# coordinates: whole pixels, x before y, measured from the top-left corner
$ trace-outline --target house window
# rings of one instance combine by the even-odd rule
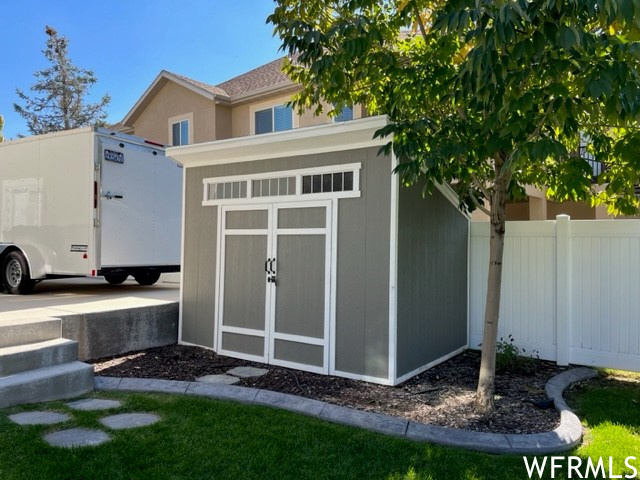
[[[171,130],[172,132],[172,146],[176,146],[185,145],[189,143],[189,120],[182,120],[177,122],[173,122]]]
[[[266,109],[260,110],[255,112],[255,133],[260,134],[288,130],[292,128],[292,108],[285,105],[279,105]]]
[[[335,117],[334,118],[334,122],[342,122],[346,121],[353,120],[353,107],[351,106],[344,106],[341,111],[340,114]]]

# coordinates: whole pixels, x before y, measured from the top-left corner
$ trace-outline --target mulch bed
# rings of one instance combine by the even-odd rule
[[[384,386],[338,377],[321,375],[275,366],[259,364],[216,354],[212,351],[198,347],[171,345],[93,361],[96,375],[116,377],[132,377],[192,381],[199,377],[212,374],[223,374],[233,367],[249,365],[268,369],[269,373],[261,377],[242,379],[237,385],[269,390],[302,396],[344,406],[401,417],[423,423],[485,432],[508,433],[535,433],[553,430],[559,423],[559,416],[554,408],[542,408],[533,404],[545,399],[544,386],[548,379],[566,369],[551,362],[535,360],[533,370],[523,373],[498,374],[496,380],[496,411],[486,416],[477,414],[473,407],[480,360],[479,352],[467,351],[395,387]]]

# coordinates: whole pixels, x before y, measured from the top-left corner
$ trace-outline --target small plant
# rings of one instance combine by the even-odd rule
[[[531,375],[535,373],[537,365],[535,360],[539,359],[539,354],[537,350],[533,350],[532,355],[526,355],[526,350],[515,345],[515,338],[510,333],[506,340],[502,336],[497,343],[496,358],[496,367],[499,372],[503,373],[522,374]]]

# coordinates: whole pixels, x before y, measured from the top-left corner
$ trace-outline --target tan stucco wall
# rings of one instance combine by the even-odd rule
[[[232,108],[218,104],[216,107],[216,140],[226,139],[232,137]]]
[[[588,205],[587,203],[581,202],[565,202],[559,203],[548,201],[547,204],[547,219],[555,219],[557,215],[563,214],[568,215],[575,220],[596,219],[596,210]]]
[[[206,98],[172,82],[167,82],[134,122],[135,134],[153,141],[169,145],[171,141],[169,133],[169,119],[181,116],[187,118],[188,114],[193,114],[193,125],[189,125],[192,130],[191,136],[193,143],[198,143],[215,140],[215,104]]]
[[[259,110],[286,103],[291,100],[292,93],[281,95],[277,95],[261,99],[258,101],[232,107],[231,136],[236,137],[245,136],[253,134],[255,130],[254,125],[254,113]],[[306,112],[301,115],[294,113],[293,124],[293,128],[306,127],[330,123],[333,121],[325,114],[330,108],[328,104],[324,104],[324,113],[316,117],[312,110]],[[354,109],[354,119],[362,118],[364,108],[357,105]]]

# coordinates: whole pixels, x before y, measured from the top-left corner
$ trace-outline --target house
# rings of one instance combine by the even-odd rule
[[[212,85],[177,74],[162,70],[121,122],[111,127],[116,130],[140,136],[166,145],[181,145],[199,143],[356,119],[366,116],[364,108],[358,105],[346,109],[337,117],[329,118],[326,113],[331,107],[326,104],[325,114],[316,116],[309,112],[299,115],[286,105],[298,88],[282,71],[283,57],[216,85]],[[582,202],[570,202],[556,203],[546,199],[545,192],[529,187],[526,200],[507,203],[507,220],[539,220],[554,219],[559,214],[567,214],[576,219],[592,219],[609,218],[605,207],[591,207]],[[487,221],[488,217],[478,210],[472,216],[472,221]]]
[[[132,133],[166,145],[184,145],[291,129],[362,117],[362,107],[345,108],[341,115],[332,119],[324,115],[316,117],[311,112],[299,115],[286,105],[298,88],[282,71],[284,57],[216,85],[211,85],[180,75],[162,70],[124,118],[115,128],[126,133]]]
[[[447,186],[439,186],[432,196],[422,199],[420,186],[401,188],[398,176],[391,174],[396,161],[392,155],[378,154],[383,142],[372,135],[387,123],[386,117],[369,117],[347,122],[311,126],[260,135],[252,135],[168,148],[166,153],[184,165],[182,286],[180,303],[179,342],[211,348],[224,355],[320,373],[395,385],[465,349],[467,345],[467,269],[469,217],[458,210],[456,196]]]

